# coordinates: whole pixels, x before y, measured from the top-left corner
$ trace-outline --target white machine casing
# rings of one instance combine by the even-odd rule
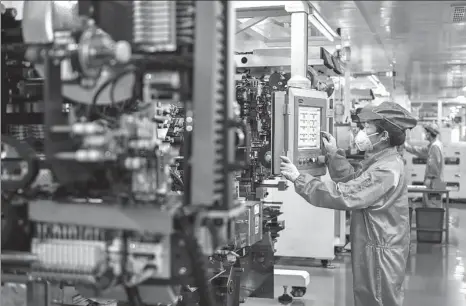
[[[280,232],[280,237],[276,244],[276,256],[289,257],[311,258],[323,260],[333,260],[335,256],[335,246],[343,247],[345,240],[345,213],[329,209],[319,208],[312,205],[296,193],[292,183],[288,182],[288,188],[284,191],[279,191],[276,189],[270,190],[269,194],[265,201],[282,202],[281,212],[283,213],[278,220],[283,220],[285,224],[285,229]],[[288,143],[286,155],[296,164],[298,162],[293,160],[297,146],[295,143],[295,107],[289,107],[285,109],[289,118],[287,126],[280,135],[280,131],[275,132],[273,140],[280,142],[285,138]],[[308,89],[290,88],[286,97],[284,92],[276,93],[274,105],[281,105],[285,103],[285,97],[289,101],[294,101],[295,96],[312,98],[319,101],[328,99],[327,93]],[[285,152],[280,153],[276,146],[277,144],[271,143],[274,149],[273,158],[275,163],[279,163],[279,156]],[[326,174],[321,177],[321,181],[330,180],[329,174]],[[267,184],[277,184],[272,180],[264,182]],[[323,118],[323,120],[328,120],[328,118]],[[305,174],[305,169],[301,171]],[[288,136],[284,137],[285,132]]]

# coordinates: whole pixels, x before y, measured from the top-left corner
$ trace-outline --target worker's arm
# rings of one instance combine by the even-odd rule
[[[407,143],[405,143],[405,150],[408,152],[417,156],[427,158],[428,154],[429,148],[428,146],[413,146]]]
[[[426,178],[431,179],[436,179],[441,177],[441,172],[442,168],[441,166],[443,162],[442,157],[442,155],[439,147],[435,146],[433,146],[430,151],[428,157],[426,165]]]
[[[394,170],[386,169],[374,169],[369,171],[364,172],[358,177],[345,183],[341,182],[337,183],[332,181],[325,183],[314,177],[308,174],[301,174],[294,182],[296,192],[312,205],[319,207],[340,210],[350,210],[363,209],[372,206],[391,189],[396,187],[399,182],[399,177]]]
[[[346,157],[344,152],[342,149],[338,149],[335,153],[327,155],[327,165],[329,174],[333,181],[338,182],[346,182],[350,180],[355,178],[355,172],[353,166],[349,162]]]

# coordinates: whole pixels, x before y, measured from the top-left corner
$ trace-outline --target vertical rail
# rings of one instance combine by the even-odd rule
[[[226,44],[224,51],[225,67],[224,71],[225,93],[224,109],[225,115],[225,119],[229,122],[234,120],[233,102],[236,98],[234,79],[235,72],[234,51],[236,24],[236,12],[231,1],[223,1],[225,6],[225,22],[224,37]],[[235,130],[227,127],[224,131],[224,138],[225,144],[224,159],[226,163],[224,171],[225,188],[223,192],[223,208],[228,209],[232,207],[233,203],[233,193],[234,175],[231,168],[227,166],[236,164]]]
[[[219,63],[218,58],[217,9],[218,1],[197,1],[196,7],[194,58],[193,105],[192,109],[193,129],[191,136],[192,155],[190,160],[184,161],[191,164],[191,171],[189,179],[191,186],[190,190],[191,196],[190,204],[208,206],[212,205],[214,197],[215,148],[216,108],[218,92],[216,92],[217,72]]]

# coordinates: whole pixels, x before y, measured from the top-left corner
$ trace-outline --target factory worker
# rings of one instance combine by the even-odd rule
[[[414,127],[417,122],[405,109],[395,103],[385,102],[374,108],[364,108],[358,116],[365,126],[354,139],[360,151],[366,152],[360,169],[356,172],[345,157],[343,151],[337,149],[335,137],[325,132],[323,141],[328,155],[327,164],[332,181],[324,182],[311,175],[299,172],[287,157],[282,157],[281,172],[286,178],[294,183],[296,192],[314,206],[331,209],[352,211],[350,234],[352,246],[352,258],[354,306],[402,306],[404,295],[403,287],[410,242],[410,231],[406,174],[403,161],[396,148],[405,142],[405,131]]]
[[[438,135],[440,134],[439,128],[434,124],[424,124],[425,138],[430,143],[426,146],[413,146],[407,143],[405,145],[406,151],[419,157],[427,159],[424,177],[424,185],[428,188],[433,188],[434,182],[443,182],[444,157],[443,154],[443,146],[439,139]],[[441,195],[434,194],[423,195],[423,205],[434,207],[441,206]]]

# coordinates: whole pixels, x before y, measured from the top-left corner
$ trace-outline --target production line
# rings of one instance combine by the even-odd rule
[[[359,77],[350,73],[351,43],[343,38],[341,29],[332,30],[322,19],[312,1],[298,1],[261,7],[243,7],[234,1],[23,1],[20,19],[15,9],[2,6],[2,136],[1,140],[2,184],[1,273],[2,291],[10,285],[27,287],[27,300],[20,306],[169,306],[238,306],[306,303],[313,276],[307,267],[285,267],[280,259],[315,259],[324,268],[335,268],[332,262],[351,252],[348,227],[350,212],[313,206],[295,191],[295,185],[283,176],[283,156],[287,156],[300,174],[308,174],[332,185],[324,136],[327,132],[335,136],[337,145],[356,171],[367,154],[356,147],[355,138],[366,126],[358,117],[366,104],[349,100],[350,83]],[[453,198],[465,198],[465,143],[444,143],[444,184],[440,189]],[[280,24],[290,35],[290,46],[282,47],[280,39],[267,38],[269,48],[240,42],[237,36],[257,37],[251,28],[269,17],[289,16],[289,24],[278,17],[269,23]],[[416,201],[416,188],[426,189],[424,175],[427,158],[411,155],[398,146],[405,162],[410,205]],[[416,145],[425,145],[421,125],[408,133],[407,141]],[[329,48],[310,41],[316,38],[310,23],[333,44]],[[386,98],[385,94],[370,90],[370,96]],[[448,136],[452,128],[443,128],[442,133]]]
[[[12,136],[2,136],[2,282],[26,283],[36,294],[28,295],[28,305],[56,305],[49,293],[53,286],[72,286],[84,297],[127,302],[133,305],[171,305],[175,303],[190,305],[236,305],[250,296],[274,298],[274,246],[284,225],[277,219],[281,207],[264,201],[269,189],[287,189],[286,182],[264,183],[271,175],[272,153],[271,114],[273,90],[269,81],[246,78],[235,84],[232,35],[235,25],[235,12],[230,2],[161,1],[105,2],[28,2],[24,4],[22,21],[16,21],[12,10],[5,12],[3,25],[7,25],[2,52],[11,90],[3,90],[5,111],[9,115],[44,114],[35,118],[40,135],[32,147],[30,131],[18,130],[12,115],[2,128]],[[310,275],[276,269],[276,279],[292,275],[288,293],[298,298],[305,294]],[[22,103],[36,107],[38,99],[44,101],[39,110],[11,109],[10,105]],[[117,29],[108,11],[122,20]],[[292,298],[287,293],[283,301]]]

